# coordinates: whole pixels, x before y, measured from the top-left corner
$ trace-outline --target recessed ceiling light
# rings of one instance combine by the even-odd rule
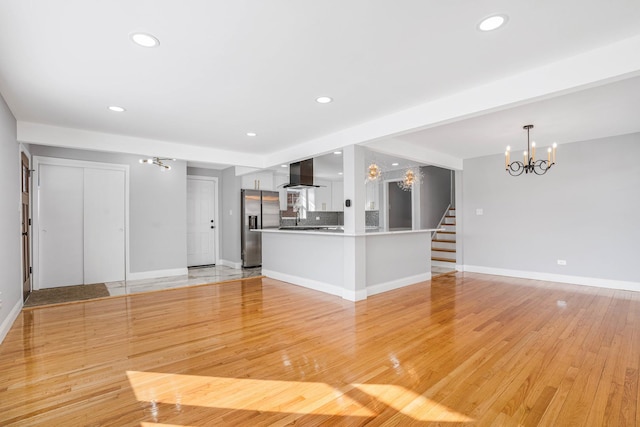
[[[507,21],[507,15],[493,15],[482,20],[478,25],[478,29],[482,31],[491,31],[499,28],[504,25]]]
[[[343,172],[339,172],[338,175],[343,175]]]
[[[122,112],[126,111],[126,109],[122,107],[113,105],[108,107],[109,110],[115,112]]]
[[[339,155],[343,153],[340,151],[334,151],[334,153],[332,154]]]
[[[246,135],[252,137],[258,136],[257,135],[257,134],[253,132],[247,132]]]
[[[330,97],[325,96],[321,96],[321,97],[316,98],[316,102],[323,104],[330,103],[334,100]]]
[[[284,164],[282,164],[281,167],[284,168],[288,167],[288,165]]]
[[[398,163],[392,163],[392,166],[397,166],[400,164]]]
[[[151,48],[152,47],[156,47],[160,44],[158,39],[154,36],[150,34],[146,33],[137,32],[135,33],[131,33],[130,36],[131,40],[139,46]]]

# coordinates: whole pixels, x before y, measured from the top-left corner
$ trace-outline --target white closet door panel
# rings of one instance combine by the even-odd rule
[[[215,205],[215,182],[206,180],[188,179],[187,186],[187,247],[188,251],[187,256],[188,266],[208,265],[215,264],[216,260],[215,247],[214,243],[216,229],[211,227],[217,226],[212,220],[214,219]]]
[[[120,281],[125,279],[125,172],[120,170],[96,169],[86,168],[85,172],[84,201],[85,220],[84,225],[84,283],[88,284],[105,282]]]
[[[53,165],[40,165],[39,170],[39,187],[38,191],[39,203],[39,276],[40,288],[47,288],[83,284],[83,168]]]

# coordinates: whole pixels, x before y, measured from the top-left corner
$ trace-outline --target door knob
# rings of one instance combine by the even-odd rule
[[[212,226],[209,228],[214,229],[215,229],[215,226]]]

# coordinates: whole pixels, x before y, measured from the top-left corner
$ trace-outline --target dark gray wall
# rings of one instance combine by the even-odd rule
[[[412,198],[411,191],[403,191],[394,181],[386,184],[388,186],[389,222],[389,229],[412,229]]]
[[[228,262],[237,263],[241,263],[240,221],[240,201],[241,177],[235,176],[235,167],[230,167],[222,171],[221,200],[222,209],[220,214],[222,230],[221,235],[221,259]]]
[[[465,160],[463,175],[463,261],[465,265],[624,281],[640,282],[640,271],[636,265],[640,255],[640,133],[603,139],[559,145],[556,165],[544,176],[527,176],[511,177],[504,171],[504,156],[497,155]],[[567,260],[566,266],[557,265],[557,259]],[[483,215],[476,215],[476,209],[483,209]]]
[[[163,173],[157,166],[138,163],[140,156],[42,146],[32,146],[31,155],[130,165],[129,229],[130,233],[130,268],[132,273],[183,268],[187,266],[186,247],[186,163],[182,161],[171,162],[172,170]]]
[[[421,228],[425,229],[436,228],[446,209],[451,203],[452,192],[451,187],[451,176],[452,172],[449,170],[433,166],[420,167],[424,175],[421,187],[421,196],[420,200],[421,204]]]
[[[0,339],[0,343],[14,318],[9,318],[12,311],[20,301],[22,297],[21,288],[21,246],[20,223],[20,184],[19,147],[17,142],[16,121],[14,117],[1,96],[0,97],[0,293]]]

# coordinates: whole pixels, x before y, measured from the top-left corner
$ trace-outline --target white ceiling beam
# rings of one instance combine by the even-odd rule
[[[585,89],[640,75],[640,35],[624,40],[490,83],[422,104],[418,106],[372,120],[350,128],[306,142],[297,146],[277,152],[267,156],[265,162],[268,167],[292,160],[311,157],[353,144],[363,144],[456,121]],[[381,147],[384,143],[376,142],[376,146]],[[415,160],[430,162],[427,158]]]
[[[263,157],[259,155],[253,155],[241,152],[235,152],[199,146],[181,144],[172,142],[105,133],[99,132],[17,121],[17,137],[19,142],[59,147],[152,156],[175,158],[187,161],[196,161],[200,163],[209,163],[235,165],[240,165],[257,168],[263,168]]]

